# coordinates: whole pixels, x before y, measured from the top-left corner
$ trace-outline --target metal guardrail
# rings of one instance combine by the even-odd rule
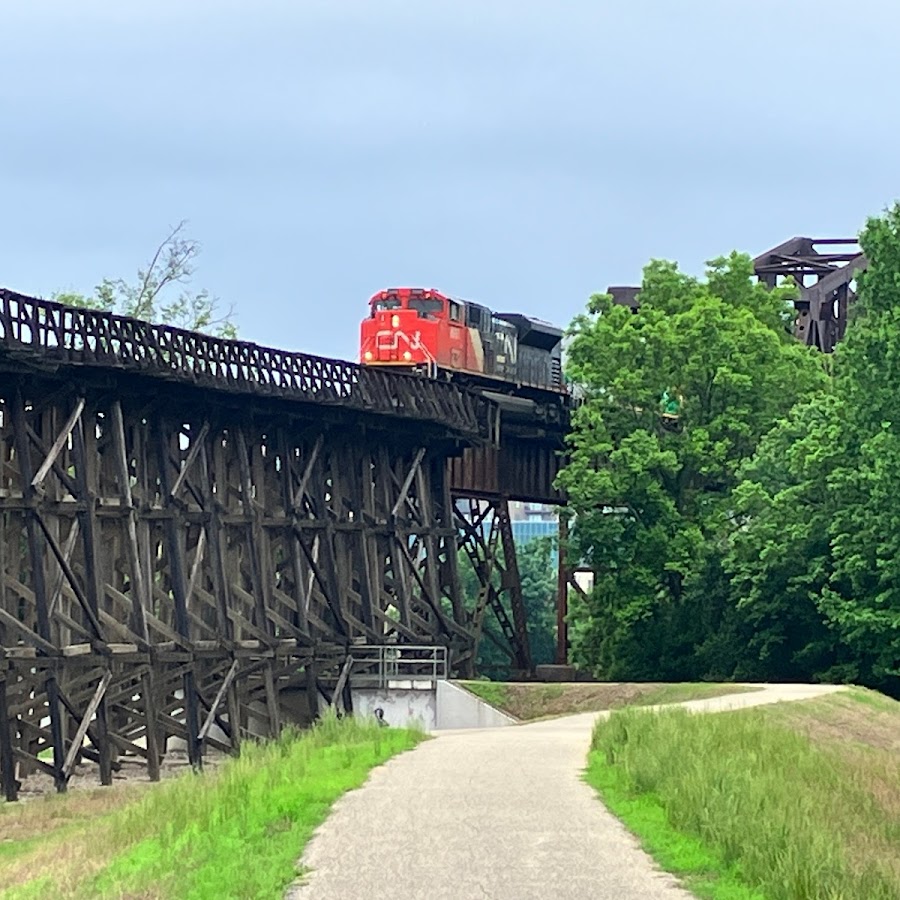
[[[497,406],[472,392],[447,383],[311,355],[269,348],[249,342],[226,339],[95,310],[89,310],[33,298],[0,288],[0,355],[51,370],[60,366],[105,368],[193,384],[199,387],[321,404],[337,405],[376,414],[430,421],[466,435],[496,440]]]
[[[419,688],[449,678],[448,653],[446,646],[405,645],[367,645],[355,646],[350,650],[353,661],[350,680],[353,687],[384,688],[399,686],[397,682],[409,682]]]

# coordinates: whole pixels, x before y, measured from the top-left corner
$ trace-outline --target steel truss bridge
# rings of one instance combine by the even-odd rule
[[[504,430],[497,404],[455,384],[233,341],[43,301],[0,289],[0,779],[6,799],[16,799],[20,778],[34,770],[46,772],[63,791],[79,760],[96,762],[102,784],[110,784],[121,754],[138,755],[156,780],[169,738],[180,738],[197,768],[209,747],[233,752],[249,734],[277,735],[284,719],[314,716],[321,699],[347,707],[353,647],[392,644],[447,647],[453,672],[471,675],[485,614],[497,615],[515,668],[532,668],[506,501],[510,497],[553,502],[560,499],[552,487],[567,411],[560,396],[527,407],[534,421]],[[463,604],[456,561],[460,547],[472,559],[482,587],[473,610]]]
[[[845,333],[850,308],[856,297],[855,277],[869,265],[855,238],[823,238],[795,237],[755,257],[753,261],[755,276],[768,287],[774,287],[790,277],[799,289],[794,304],[796,314],[793,325],[794,335],[804,343],[826,353],[832,352]],[[640,288],[635,286],[612,286],[606,289],[616,302],[636,309],[639,304]]]

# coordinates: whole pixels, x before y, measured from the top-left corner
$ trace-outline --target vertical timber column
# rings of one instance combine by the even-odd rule
[[[18,799],[18,784],[15,773],[15,767],[12,722],[10,716],[7,693],[7,676],[9,669],[0,671],[0,776],[2,776],[2,787],[6,801],[11,802]]]
[[[84,410],[72,435],[76,481],[80,495],[80,508],[77,514],[83,536],[85,593],[87,601],[95,617],[99,618],[100,602],[102,589],[99,565],[100,548],[98,539],[96,513],[97,495],[96,465],[97,453],[95,431],[85,428],[85,421],[88,411]],[[106,698],[101,696],[96,712],[96,748],[98,752],[101,784],[108,786],[112,784],[112,764]]]
[[[569,577],[567,559],[568,519],[561,513],[559,517],[558,550],[557,608],[557,635],[556,664],[561,665],[568,665],[568,631],[567,624],[568,602],[568,589]]]
[[[170,583],[173,596],[176,629],[187,645],[191,646],[190,623],[187,608],[187,598],[188,594],[184,548],[180,528],[181,523],[175,506],[172,502],[172,485],[170,469],[168,423],[163,418],[157,421],[157,442],[160,488],[166,509],[165,529],[170,575]],[[202,757],[199,736],[199,715],[193,655],[191,661],[183,676],[184,708],[188,755],[192,767],[199,770],[202,766]]]
[[[116,400],[111,407],[112,437],[117,477],[119,481],[120,501],[125,511],[126,551],[130,573],[132,601],[132,630],[150,647],[150,638],[145,612],[150,608],[150,572],[142,561],[138,539],[137,516],[132,492],[123,416],[120,402]],[[146,722],[145,731],[148,776],[151,781],[158,781],[160,776],[159,731],[157,721],[154,670],[152,665],[141,678],[141,694]]]
[[[34,592],[39,636],[47,643],[54,643],[49,612],[43,545],[37,520],[38,513],[36,491],[32,483],[33,475],[23,397],[21,390],[17,388],[12,405],[12,419],[15,436],[15,445],[18,458],[28,546],[32,572],[32,587]],[[63,712],[60,700],[56,658],[48,661],[45,679],[53,756],[54,780],[57,792],[66,792],[67,780],[64,773],[65,749],[63,735]],[[49,655],[42,649],[38,652],[44,656]]]
[[[444,461],[438,474],[440,479],[442,503],[441,527],[448,530],[452,530],[453,534],[445,538],[446,548],[446,560],[447,572],[446,576],[454,619],[459,626],[467,627],[467,617],[459,573],[458,555],[459,549],[459,541],[455,524],[455,509],[451,492],[446,462]]]
[[[304,636],[309,637],[307,580],[306,580],[298,537],[295,530],[303,513],[303,495],[305,491],[306,478],[301,477],[297,491],[299,496],[295,497],[295,486],[294,481],[296,456],[293,443],[289,441],[285,428],[279,431],[279,444],[282,461],[282,500],[286,518],[290,522],[285,530],[284,539],[290,558],[290,567],[293,592],[295,623]],[[318,455],[322,440],[320,435],[309,454],[311,458]],[[311,470],[310,460],[306,459],[304,475]]]
[[[200,489],[206,511],[209,517],[207,526],[212,580],[215,595],[217,631],[220,640],[232,653],[234,648],[234,629],[229,615],[230,597],[229,584],[224,559],[227,548],[225,532],[222,522],[222,504],[218,493],[214,494],[210,465],[209,441],[221,442],[221,437],[212,429],[212,436],[205,438],[199,455],[200,477]],[[232,750],[236,752],[240,748],[241,732],[241,721],[237,677],[227,687],[226,700]],[[217,490],[222,491],[222,483],[216,483]],[[222,477],[217,468],[216,475]]]
[[[260,520],[260,510],[265,508],[265,482],[256,483],[257,497],[253,498],[254,488],[248,445],[243,427],[236,429],[236,442],[240,472],[243,516],[250,521],[248,553],[255,605],[254,612],[257,618],[255,625],[269,637],[274,637],[271,619],[268,612],[271,607],[270,574],[265,565],[267,536]],[[277,737],[280,731],[280,719],[278,695],[274,671],[274,642],[263,669],[263,675],[270,737]]]
[[[427,592],[431,599],[437,626],[440,630],[437,636],[439,641],[442,635],[449,650],[451,634],[444,620],[441,604],[442,596],[440,586],[438,551],[438,541],[434,533],[436,524],[434,512],[433,494],[435,465],[433,460],[429,460],[426,455],[416,471],[416,490],[421,530],[420,539],[424,547],[425,577]]]
[[[12,674],[12,670],[6,662],[0,662],[0,779],[5,798],[9,803],[18,799],[18,784],[15,771],[14,742],[17,730],[17,721],[10,718],[7,690],[7,680]],[[6,571],[6,511],[0,511],[0,610],[6,611],[6,585],[5,581]],[[5,628],[0,625],[0,647],[5,641]]]

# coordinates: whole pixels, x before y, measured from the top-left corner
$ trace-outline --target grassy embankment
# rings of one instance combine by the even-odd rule
[[[462,681],[461,685],[490,704],[522,721],[581,712],[592,712],[632,705],[658,705],[755,690],[751,687],[729,684],[695,683],[535,683],[531,682],[515,683],[480,681]]]
[[[14,900],[50,897],[235,898],[281,897],[286,886],[297,877],[296,863],[306,843],[340,794],[363,783],[370,769],[422,740],[423,735],[409,730],[383,729],[351,719],[326,718],[311,731],[286,735],[276,742],[245,745],[240,756],[201,776],[187,774],[158,785],[78,791],[0,808],[0,896]]]
[[[900,703],[859,688],[817,699],[712,715],[691,715],[683,711],[619,711],[596,727],[586,780],[597,789],[608,807],[632,830],[663,868],[678,874],[699,897],[730,900],[898,900],[900,890]]]

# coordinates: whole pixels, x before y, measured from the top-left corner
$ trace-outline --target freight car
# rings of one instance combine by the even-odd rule
[[[375,293],[370,300],[370,314],[361,324],[360,361],[367,365],[399,366],[501,389],[505,385],[564,393],[561,365],[561,330],[545,322],[516,313],[494,313],[482,305],[450,297],[434,289],[412,288],[391,288]]]

